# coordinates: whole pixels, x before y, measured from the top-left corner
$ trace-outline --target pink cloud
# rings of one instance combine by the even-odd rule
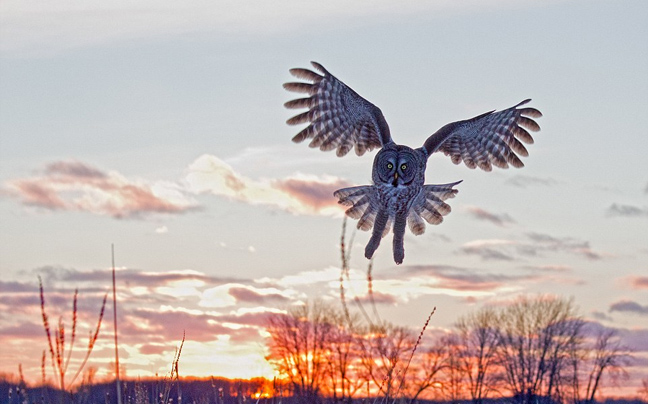
[[[287,302],[288,298],[278,293],[267,293],[269,294],[260,293],[257,291],[247,287],[233,287],[229,289],[228,293],[233,297],[239,302],[243,302],[260,304],[268,300],[271,300]]]
[[[333,192],[340,188],[351,186],[349,182],[339,178],[330,176],[318,176],[296,175],[281,179],[252,179],[239,174],[227,163],[215,156],[209,155],[203,155],[197,159],[190,165],[186,180],[191,190],[196,193],[209,193],[237,201],[254,205],[263,205],[287,211],[296,214],[315,214],[338,215],[344,212],[333,196]]]
[[[145,309],[136,309],[129,312],[128,319],[129,325],[126,330],[120,329],[120,333],[136,338],[141,338],[143,334],[151,334],[161,338],[162,341],[174,340],[182,337],[183,329],[187,334],[187,339],[194,341],[202,342],[213,341],[219,335],[229,335],[233,330],[218,323],[217,316],[200,312],[200,314],[182,310],[164,311]]]
[[[486,221],[491,223],[497,226],[502,227],[515,222],[508,214],[495,214],[487,211],[478,207],[467,207],[468,210],[472,215],[475,219]]]
[[[421,265],[408,267],[409,274],[417,276],[424,275],[434,280],[434,287],[454,290],[459,291],[493,291],[506,286],[512,283],[524,280],[538,279],[533,275],[508,275],[488,273],[481,271],[475,271],[465,268],[450,266]]]
[[[291,196],[305,205],[309,206],[318,211],[330,206],[337,206],[337,200],[332,194],[340,188],[348,187],[352,184],[340,179],[335,179],[331,181],[324,182],[316,179],[306,179],[290,178],[288,179],[276,181],[273,186]]]
[[[262,310],[264,311],[258,310],[254,311],[250,311],[241,313],[237,313],[225,314],[218,316],[219,321],[224,322],[243,325],[247,326],[264,327],[268,324],[269,318],[278,314],[278,311]]]
[[[393,305],[397,304],[399,300],[397,296],[387,293],[380,292],[374,291],[371,297],[369,294],[363,295],[365,296],[358,297],[358,301],[363,304],[371,304],[373,303],[378,304],[389,305]]]
[[[6,183],[10,195],[20,200],[22,204],[52,210],[81,211],[118,218],[133,218],[152,213],[179,214],[197,208],[196,203],[186,197],[177,185],[161,183],[150,184],[146,182],[128,179],[116,172],[105,173],[96,168],[78,161],[58,161],[48,165],[41,175],[11,180]]]
[[[169,348],[161,344],[145,344],[139,348],[139,352],[144,355],[157,355],[164,354],[168,352],[169,352]]]
[[[648,276],[631,276],[627,278],[626,279],[632,289],[648,289]]]

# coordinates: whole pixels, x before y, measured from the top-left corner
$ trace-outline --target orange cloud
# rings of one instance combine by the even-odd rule
[[[154,184],[128,179],[116,172],[105,172],[81,162],[75,161],[59,161],[47,165],[43,173],[33,177],[10,180],[6,184],[10,195],[20,200],[22,204],[52,210],[82,211],[100,215],[107,215],[116,218],[134,218],[153,213],[177,214],[198,208],[195,201],[188,199],[176,184],[158,182]]]

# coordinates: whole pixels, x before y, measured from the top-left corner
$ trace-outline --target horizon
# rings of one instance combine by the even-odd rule
[[[634,395],[648,375],[648,162],[644,153],[648,148],[648,42],[648,3],[640,1],[510,0],[469,1],[465,3],[413,1],[402,5],[380,0],[370,8],[358,4],[279,1],[272,6],[251,1],[206,3],[179,6],[171,2],[88,4],[65,0],[56,4],[11,0],[0,3],[0,265],[0,345],[0,373],[16,374],[19,362],[28,381],[40,381],[42,350],[46,348],[37,289],[40,275],[52,325],[61,315],[69,328],[74,289],[79,288],[79,350],[94,326],[104,293],[111,292],[111,244],[115,244],[120,354],[127,376],[146,377],[166,370],[185,329],[187,336],[180,365],[187,376],[272,377],[277,373],[266,360],[267,317],[313,299],[339,301],[340,245],[343,211],[331,194],[338,188],[369,183],[375,150],[359,157],[351,153],[342,158],[290,141],[302,127],[284,123],[297,112],[282,107],[295,96],[281,87],[294,79],[288,69],[309,66],[313,59],[383,111],[396,143],[419,147],[428,135],[447,123],[512,106],[525,99],[544,114],[522,169],[471,170],[438,153],[429,158],[425,183],[440,184],[463,180],[442,224],[428,227],[422,236],[405,235],[405,263],[393,264],[390,235],[384,239],[372,262],[373,292],[380,317],[418,333],[433,307],[438,308],[425,333],[443,335],[461,316],[486,306],[502,307],[523,296],[550,295],[573,300],[586,322],[618,332],[624,344],[634,350],[629,379],[618,389],[606,381],[602,397]],[[365,245],[370,236],[347,221],[347,237],[352,237],[349,278],[345,285],[348,298],[368,299]],[[112,307],[109,298],[98,343],[87,365],[98,367],[97,377],[108,377],[112,358]]]

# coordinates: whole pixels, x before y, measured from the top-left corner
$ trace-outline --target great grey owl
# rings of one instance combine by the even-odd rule
[[[374,228],[364,255],[370,260],[382,239],[393,226],[393,257],[397,265],[405,259],[403,241],[406,223],[414,235],[421,235],[425,230],[424,220],[431,224],[439,224],[451,209],[444,201],[459,192],[453,187],[462,181],[439,185],[424,185],[428,156],[439,151],[450,157],[453,163],[459,164],[462,160],[467,167],[491,171],[493,165],[502,168],[508,168],[509,164],[517,168],[524,166],[516,154],[528,156],[526,148],[520,141],[531,145],[533,139],[526,129],[537,132],[540,128],[533,119],[543,116],[537,109],[521,106],[528,103],[530,98],[510,108],[498,112],[490,111],[470,119],[447,124],[426,139],[422,147],[415,149],[394,143],[387,123],[380,109],[362,97],[316,62],[310,62],[320,74],[307,69],[297,68],[289,70],[295,77],[308,81],[285,83],[283,88],[294,92],[305,93],[309,96],[284,103],[287,109],[308,108],[308,110],[287,120],[288,125],[310,123],[291,140],[298,143],[311,138],[309,146],[326,151],[336,149],[337,156],[345,156],[353,147],[359,156],[375,148],[381,148],[374,158],[372,173],[373,185],[345,188],[335,191],[334,196],[339,199],[339,203],[347,206],[346,215],[358,221],[357,228],[367,231]]]

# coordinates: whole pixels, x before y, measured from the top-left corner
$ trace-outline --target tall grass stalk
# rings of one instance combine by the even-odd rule
[[[179,381],[179,360],[185,340],[185,331],[183,331],[183,337],[180,346],[176,349],[171,367],[171,371],[169,376],[164,378],[164,392],[160,394],[161,404],[166,404],[170,403],[170,398],[171,388],[174,381],[175,381],[177,385],[178,399],[178,403],[182,402],[181,401],[181,397]]]
[[[115,367],[117,398],[117,403],[122,404],[122,398],[120,382],[120,367],[119,363],[118,342],[117,312],[116,287],[115,261],[114,250],[114,244],[111,244],[112,268],[112,280],[113,302],[114,343],[115,353]]]
[[[84,357],[76,372],[70,381],[66,384],[66,377],[75,340],[78,317],[78,289],[75,289],[73,300],[72,325],[72,334],[69,343],[67,355],[66,354],[65,326],[62,317],[59,317],[58,324],[53,334],[50,327],[49,317],[46,312],[46,307],[44,290],[42,280],[39,275],[40,303],[43,324],[47,339],[53,373],[58,382],[60,390],[64,392],[68,391],[81,373],[88,360],[98,338],[103,317],[107,298],[105,293],[96,326],[94,332],[90,331],[87,349]],[[43,375],[43,379],[45,379],[45,366],[43,361],[42,367]]]
[[[404,370],[403,371],[401,381],[395,397],[396,398],[399,394],[401,390],[405,383],[406,374],[409,368],[410,364],[417,349],[421,341],[425,331],[430,321],[436,310],[434,306],[428,317],[421,331],[413,348]]]

